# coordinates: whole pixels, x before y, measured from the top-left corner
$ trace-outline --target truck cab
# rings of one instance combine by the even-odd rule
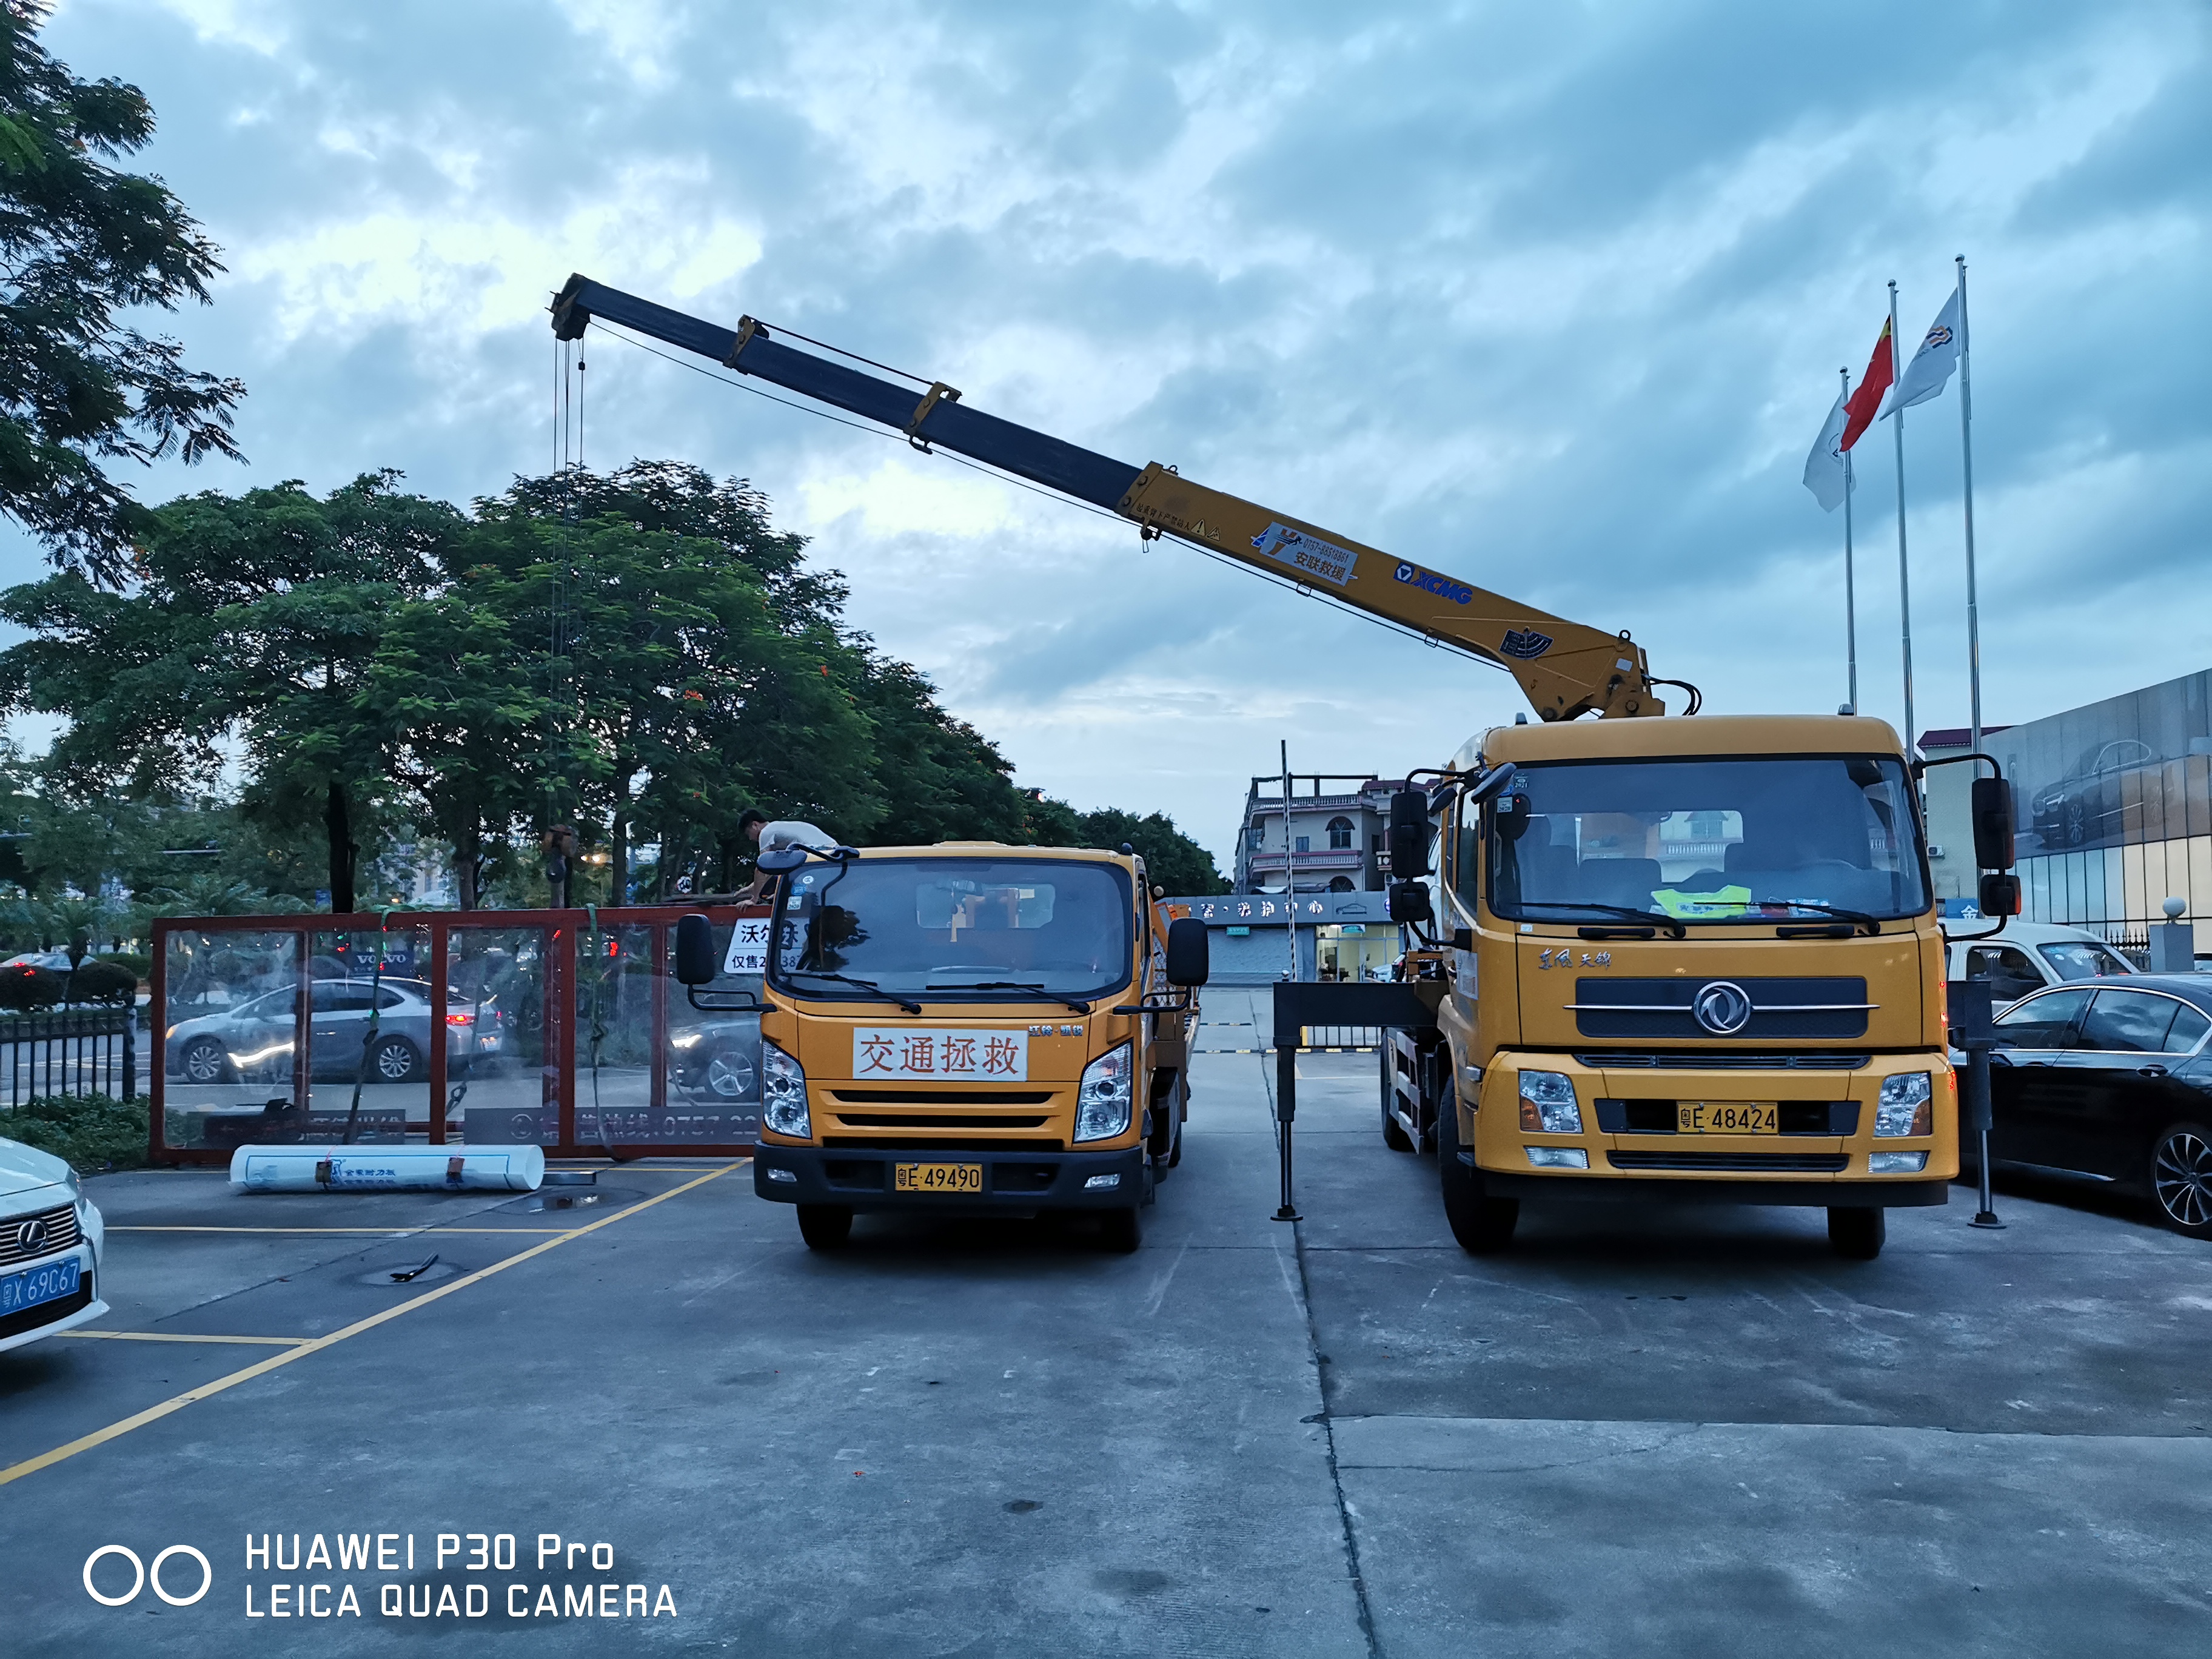
[[[796,1206],[802,1237],[816,1249],[842,1246],[857,1212],[891,1210],[1026,1216],[1048,1211],[1095,1212],[1109,1249],[1135,1249],[1155,1185],[1179,1160],[1188,1097],[1187,1063],[1205,970],[1204,925],[1170,923],[1133,854],[971,842],[809,854],[781,874],[761,997],[761,1129],[753,1171],[759,1197]]]
[[[1514,765],[1511,781],[1486,804],[1444,806],[1435,905],[1443,951],[1430,970],[1446,982],[1437,1005],[1435,1139],[1454,1232],[1472,1250],[1503,1248],[1523,1199],[1656,1199],[1824,1206],[1838,1250],[1862,1257],[1879,1252],[1886,1206],[1942,1204],[1958,1166],[1956,1091],[1945,1047],[1945,946],[1929,878],[1917,787],[1900,744],[1885,722],[1852,717],[1709,717],[1686,720],[1498,727],[1473,740],[1452,762],[1446,778]]]

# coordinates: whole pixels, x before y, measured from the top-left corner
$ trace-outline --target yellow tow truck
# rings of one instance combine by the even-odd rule
[[[1204,924],[1166,918],[1135,854],[957,842],[928,846],[764,852],[758,866],[777,879],[760,994],[762,1128],[753,1168],[758,1196],[795,1205],[802,1237],[816,1250],[844,1245],[856,1212],[900,1209],[1000,1214],[1095,1212],[1107,1249],[1135,1250],[1155,1183],[1180,1162],[1188,1101],[1187,1060],[1208,963]],[[696,1000],[727,964],[704,915],[679,922],[676,971]]]
[[[1947,1051],[1945,955],[1928,867],[1917,762],[1885,722],[1853,716],[1700,716],[1695,688],[1654,677],[1632,637],[1556,617],[1151,464],[1140,468],[975,410],[943,381],[906,386],[792,344],[751,317],[729,330],[576,276],[553,299],[556,334],[574,339],[594,320],[652,337],[900,432],[924,453],[936,447],[1131,520],[1146,539],[1167,536],[1510,671],[1540,719],[1481,732],[1444,766],[1419,772],[1393,803],[1391,915],[1407,932],[1398,985],[1279,985],[1275,1023],[1285,1217],[1297,1044],[1310,1025],[1382,1027],[1382,1130],[1393,1147],[1434,1151],[1451,1229],[1471,1252],[1504,1248],[1523,1200],[1668,1199],[1821,1206],[1837,1250],[1863,1259],[1880,1253],[1887,1206],[1943,1204],[1958,1164],[1958,1097]],[[1999,777],[1975,781],[1975,833],[1984,915],[2016,915],[2009,795]],[[1661,685],[1688,694],[1686,715],[1668,718]]]

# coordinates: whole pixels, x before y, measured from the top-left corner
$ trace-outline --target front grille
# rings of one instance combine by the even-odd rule
[[[1004,1116],[935,1113],[910,1113],[894,1115],[873,1115],[842,1112],[836,1115],[840,1122],[850,1127],[1000,1129],[1035,1129],[1043,1127],[1048,1120],[1043,1116]]]
[[[1052,1091],[928,1091],[835,1088],[824,1091],[830,1100],[839,1104],[884,1105],[907,1105],[941,1109],[955,1107],[984,1108],[1033,1107],[1049,1103],[1054,1097]]]
[[[81,1240],[74,1205],[65,1205],[27,1215],[0,1219],[0,1267],[56,1254],[76,1246]],[[33,1248],[26,1249],[19,1241],[23,1228],[33,1223],[45,1223],[45,1238]]]
[[[0,1318],[0,1341],[70,1316],[91,1305],[94,1299],[92,1273],[88,1272],[82,1275],[80,1291],[73,1296],[37,1304]]]
[[[1748,1070],[1857,1070],[1869,1064],[1870,1056],[1863,1052],[1824,1051],[1783,1053],[1683,1048],[1656,1051],[1621,1050],[1575,1053],[1573,1059],[1585,1066],[1601,1069]]]
[[[857,1136],[824,1133],[821,1138],[821,1145],[830,1147],[922,1152],[940,1156],[958,1148],[958,1142],[950,1146],[943,1139],[890,1136]],[[1065,1150],[1062,1141],[1056,1139],[995,1138],[975,1150],[997,1152],[1012,1151],[1059,1152]]]
[[[1847,1167],[1848,1154],[1824,1154],[1678,1152],[1674,1151],[1632,1152],[1615,1150],[1606,1154],[1613,1168],[1624,1170],[1723,1171],[1754,1173],[1838,1173]]]
[[[1573,1008],[1578,1032],[1586,1036],[1642,1039],[1737,1037],[1748,1041],[1858,1037],[1866,1033],[1869,1010],[1863,977],[1747,977],[1727,981],[1652,978],[1621,979],[1579,978],[1576,982]],[[1749,1001],[1751,1012],[1735,1030],[1709,1030],[1692,1013],[1693,1001],[1711,985],[1732,985]]]

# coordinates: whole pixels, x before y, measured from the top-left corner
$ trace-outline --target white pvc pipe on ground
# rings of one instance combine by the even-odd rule
[[[362,1192],[445,1190],[537,1191],[544,1179],[545,1160],[539,1146],[527,1144],[449,1148],[426,1146],[354,1146],[307,1144],[239,1146],[230,1164],[229,1180],[234,1188],[249,1192]]]

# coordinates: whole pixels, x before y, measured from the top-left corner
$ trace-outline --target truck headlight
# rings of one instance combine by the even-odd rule
[[[1133,1054],[1130,1044],[1125,1043],[1091,1062],[1083,1072],[1079,1087],[1074,1139],[1078,1143],[1109,1138],[1127,1131],[1131,1119],[1133,1103]]]
[[[1555,1133],[1581,1133],[1583,1127],[1571,1079],[1562,1073],[1525,1070],[1519,1073],[1520,1126],[1526,1132]]]
[[[762,1119],[765,1127],[778,1133],[796,1138],[811,1138],[811,1121],[804,1072],[799,1063],[772,1042],[762,1040]]]
[[[1932,1080],[1929,1073],[1923,1072],[1893,1075],[1883,1079],[1878,1101],[1874,1133],[1876,1137],[1924,1136],[1932,1133]]]
[[[1929,1154],[1924,1151],[1890,1152],[1871,1153],[1869,1158],[1869,1174],[1924,1173]]]

